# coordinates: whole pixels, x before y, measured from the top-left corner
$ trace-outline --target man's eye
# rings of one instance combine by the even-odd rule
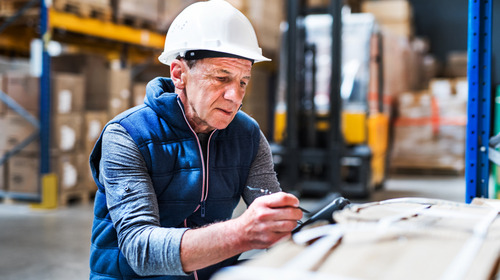
[[[247,83],[246,83],[242,81],[241,83],[240,81],[240,86],[242,87],[246,87],[247,85]]]
[[[228,80],[227,77],[216,77],[217,80],[221,82],[226,82]]]

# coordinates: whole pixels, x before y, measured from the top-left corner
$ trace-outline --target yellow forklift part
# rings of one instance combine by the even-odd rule
[[[316,125],[316,129],[319,131],[326,132],[329,130],[330,126],[328,122],[329,121],[320,120],[322,121],[317,121]]]
[[[286,126],[286,117],[287,115],[286,110],[276,110],[274,120],[274,142],[278,143],[282,143],[285,136]]]
[[[384,153],[385,154],[373,155],[372,154],[371,165],[372,170],[371,179],[372,185],[376,185],[374,186],[380,185],[383,183],[385,176],[386,154]]]
[[[385,177],[387,149],[388,145],[388,133],[389,117],[382,113],[375,113],[370,115],[367,122],[368,130],[368,145],[372,152],[372,159],[371,163],[372,169],[372,183],[375,185],[379,185],[383,183]]]
[[[354,112],[346,111],[342,111],[342,130],[345,142],[349,145],[353,145],[366,143],[367,138],[366,125],[366,113],[358,111]]]
[[[49,173],[42,176],[41,180],[42,194],[42,199],[41,203],[37,204],[31,204],[31,208],[36,209],[53,209],[57,208],[57,175],[53,173]]]
[[[376,113],[370,115],[367,121],[368,131],[368,144],[372,150],[373,154],[379,155],[381,154],[385,154],[387,149],[388,143],[388,137],[389,117],[382,113]]]

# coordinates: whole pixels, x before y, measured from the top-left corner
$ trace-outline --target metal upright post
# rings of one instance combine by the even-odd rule
[[[329,122],[330,126],[328,137],[328,151],[329,159],[328,163],[329,167],[329,182],[335,191],[340,190],[340,185],[341,181],[340,176],[340,164],[342,145],[342,139],[340,126],[341,112],[341,99],[340,95],[341,79],[341,65],[342,28],[342,13],[341,13],[343,1],[341,0],[332,0],[330,2],[329,11],[332,16],[332,37],[331,60],[330,98]]]
[[[500,134],[500,84],[499,86],[497,86],[495,91],[494,112],[493,114],[494,118],[493,130],[493,135],[497,135]],[[500,165],[496,164],[493,164],[492,173],[493,171],[494,181],[494,194],[493,198],[498,199],[500,199]]]
[[[39,184],[41,196],[41,204],[32,206],[39,208],[55,208],[57,205],[57,176],[50,173],[50,127],[51,98],[50,81],[50,58],[47,47],[50,40],[50,36],[51,32],[50,28],[48,8],[46,0],[42,0],[40,10],[40,29],[42,45],[42,57],[40,81],[40,166],[40,178],[41,180]]]
[[[296,60],[297,52],[297,19],[299,14],[300,2],[302,0],[291,0],[287,2],[287,15],[288,29],[286,38],[288,51],[287,54],[287,60],[288,66],[286,70],[287,90],[287,104],[286,129],[286,155],[285,159],[286,163],[286,177],[289,184],[293,184],[292,188],[296,190],[298,178],[298,131],[297,127],[298,113],[299,111],[297,101],[298,97],[297,78],[297,64]]]
[[[50,136],[50,82],[50,59],[47,48],[50,38],[50,31],[48,27],[49,23],[48,20],[48,10],[45,1],[41,1],[41,7],[40,30],[42,42],[42,69],[40,79],[40,153],[41,158],[40,167],[40,171],[42,175],[50,172],[49,150]]]
[[[466,202],[470,203],[474,197],[488,197],[489,162],[488,157],[488,146],[490,130],[491,68],[491,52],[492,0],[469,0],[468,25],[468,84],[469,90],[467,116],[468,114],[466,145],[466,167],[465,171],[466,185]]]

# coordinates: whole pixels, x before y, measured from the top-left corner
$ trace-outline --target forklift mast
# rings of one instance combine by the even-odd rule
[[[330,193],[337,193],[347,196],[365,197],[370,195],[371,190],[384,181],[384,163],[386,148],[384,136],[387,124],[386,118],[378,113],[383,112],[381,91],[382,85],[381,72],[374,71],[374,65],[381,69],[379,37],[375,36],[375,18],[370,14],[342,14],[343,1],[331,0],[329,7],[312,9],[305,6],[305,1],[289,0],[287,8],[287,25],[282,45],[277,100],[275,108],[274,140],[271,144],[276,171],[284,189],[303,195],[324,195]],[[375,169],[375,177],[371,172]]]
[[[340,181],[340,157],[343,144],[340,129],[340,112],[341,58],[341,18],[342,0],[332,0],[330,5],[325,9],[314,10],[306,8],[304,0],[289,0],[287,4],[287,30],[284,37],[284,52],[281,61],[286,64],[286,73],[283,77],[286,82],[286,109],[285,128],[285,134],[282,145],[272,143],[273,155],[282,186],[289,191],[304,192],[315,192],[326,193],[339,191]],[[313,13],[329,13],[333,19],[331,31],[332,44],[331,51],[331,72],[329,86],[330,90],[329,99],[330,104],[327,116],[329,127],[325,136],[325,144],[322,148],[311,145],[302,146],[300,137],[315,134],[310,131],[315,129],[314,121],[316,117],[314,105],[314,92],[303,94],[305,80],[304,73],[306,51],[314,56],[314,47],[307,47],[305,38],[304,19],[306,15]],[[301,126],[304,112],[308,118],[308,125]],[[309,110],[302,110],[302,104],[309,104]],[[277,123],[276,130],[281,126]],[[309,143],[315,140],[309,139]]]

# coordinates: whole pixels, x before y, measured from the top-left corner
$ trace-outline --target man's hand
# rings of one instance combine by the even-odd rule
[[[183,236],[181,243],[181,261],[184,271],[189,272],[211,265],[238,254],[253,249],[262,249],[270,246],[284,237],[289,236],[297,224],[297,220],[302,219],[302,211],[298,209],[299,201],[295,196],[282,192],[271,194],[257,198],[241,216],[235,219],[213,224],[208,226],[197,229],[187,230]]]
[[[297,225],[297,220],[302,219],[302,211],[298,209],[299,201],[295,196],[282,192],[262,196],[256,199],[242,215],[235,220],[245,247],[248,246],[248,249],[262,249],[270,246],[284,237],[289,236],[291,232]]]

